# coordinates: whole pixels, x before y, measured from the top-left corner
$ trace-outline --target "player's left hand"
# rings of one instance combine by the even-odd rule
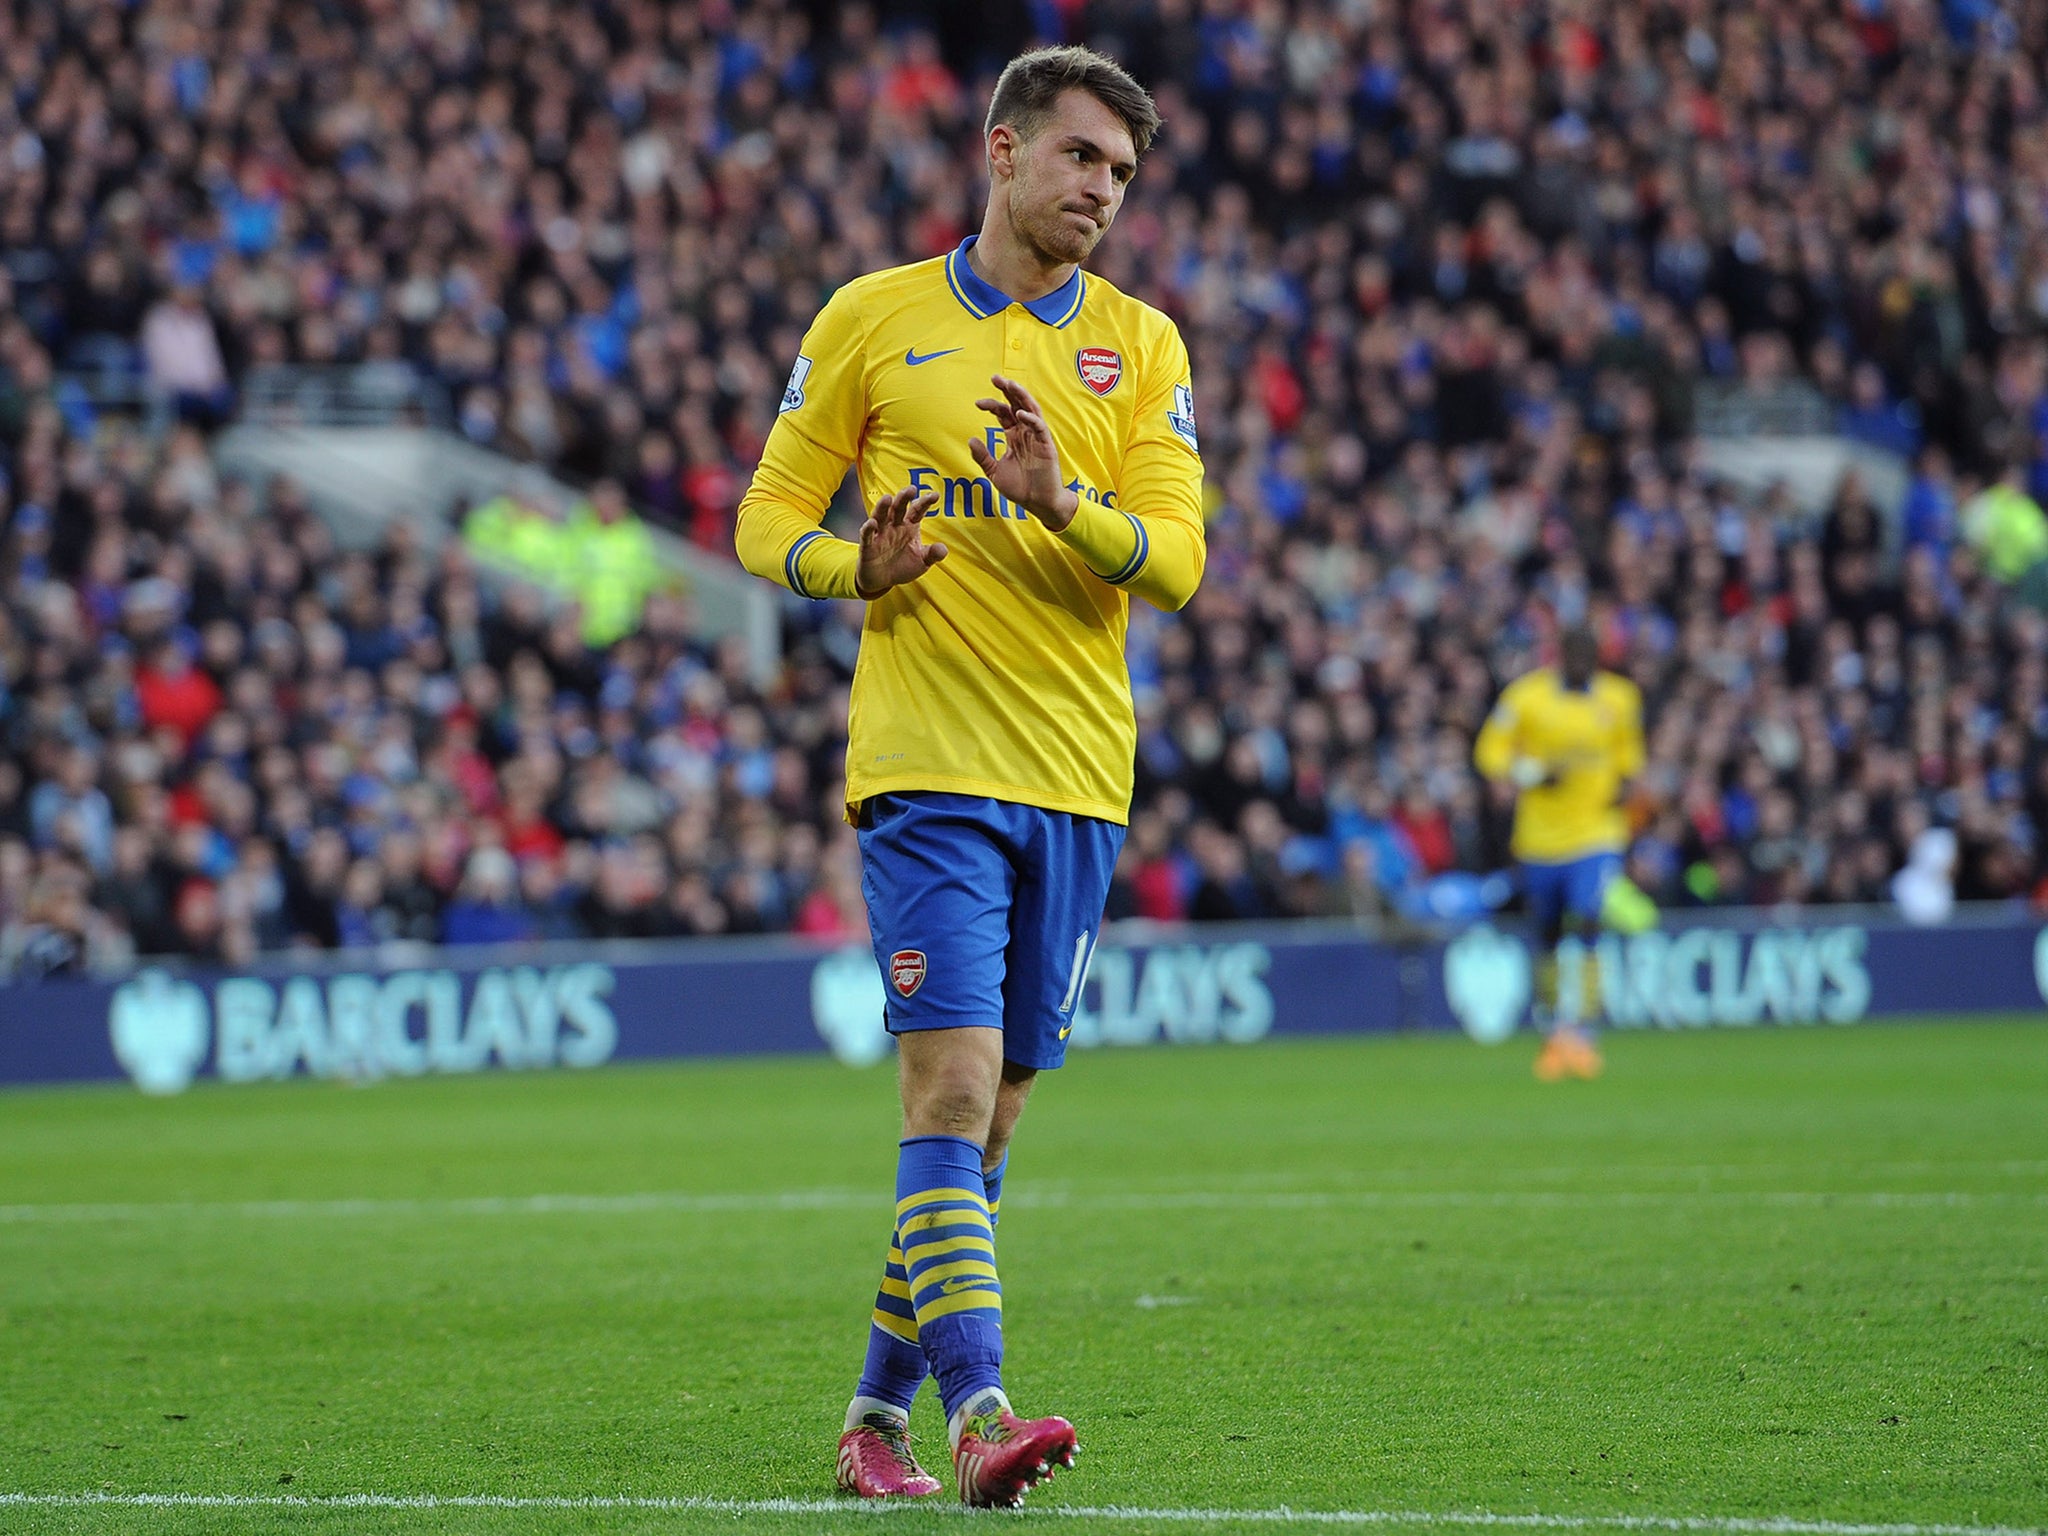
[[[1071,522],[1079,507],[1079,495],[1063,483],[1056,444],[1040,407],[1023,385],[999,375],[990,378],[1002,397],[977,399],[977,407],[993,415],[1004,433],[1005,452],[998,458],[982,439],[971,439],[968,446],[976,465],[1004,497],[1038,517],[1053,532],[1061,531]]]

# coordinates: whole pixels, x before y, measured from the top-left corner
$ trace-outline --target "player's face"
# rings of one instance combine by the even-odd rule
[[[1077,88],[1063,93],[1045,125],[1030,139],[1014,146],[1009,199],[1009,218],[1021,240],[1056,264],[1085,261],[1114,219],[1137,163],[1133,141],[1119,116],[1088,92]]]
[[[1583,688],[1591,678],[1598,664],[1597,642],[1590,635],[1580,632],[1566,634],[1561,644],[1560,669],[1565,682],[1573,688]]]

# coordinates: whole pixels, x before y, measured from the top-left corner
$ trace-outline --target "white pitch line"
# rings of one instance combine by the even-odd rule
[[[538,1195],[434,1198],[353,1198],[322,1200],[287,1199],[229,1202],[180,1201],[137,1203],[29,1204],[0,1206],[0,1222],[177,1219],[218,1216],[258,1219],[326,1218],[380,1216],[489,1216],[566,1214],[627,1215],[645,1212],[730,1213],[749,1211],[787,1211],[884,1206],[888,1203],[873,1191],[822,1189],[751,1194],[729,1193],[644,1192],[609,1195],[543,1194]]]
[[[1144,1191],[1081,1195],[1056,1189],[1008,1193],[1012,1208],[1116,1210],[1217,1209],[1221,1210],[1515,1208],[1542,1209],[1650,1208],[1680,1205],[1889,1208],[2048,1207],[2048,1192],[1679,1190],[1637,1191],[1200,1191]],[[751,1193],[640,1192],[609,1195],[550,1194],[438,1198],[277,1199],[260,1201],[39,1204],[0,1205],[0,1224],[179,1220],[221,1217],[247,1219],[588,1215],[605,1216],[663,1213],[739,1214],[837,1209],[885,1209],[887,1202],[874,1191],[831,1189]]]
[[[1634,1191],[1160,1191],[1078,1197],[1021,1191],[1004,1199],[1020,1208],[1032,1206],[1145,1210],[1179,1208],[1258,1209],[1324,1208],[1351,1205],[1374,1207],[1435,1207],[1546,1208],[1651,1207],[1670,1204],[1716,1203],[1798,1206],[1946,1207],[1985,1204],[2048,1205],[2048,1193],[2023,1192],[1684,1190]]]
[[[1770,1518],[1526,1514],[1462,1511],[1147,1508],[1127,1506],[1053,1506],[1036,1506],[1012,1518],[1166,1522],[1196,1524],[1231,1523],[1634,1531],[1699,1533],[1703,1536],[2048,1536],[2043,1528],[1958,1524],[1866,1523]],[[892,1516],[925,1511],[945,1519],[970,1513],[948,1503],[907,1507],[898,1502],[809,1499],[742,1500],[708,1497],[429,1495],[346,1494],[326,1497],[279,1495],[124,1494],[95,1492],[68,1494],[0,1493],[0,1507],[176,1509],[248,1509],[429,1511],[468,1509],[558,1511]]]

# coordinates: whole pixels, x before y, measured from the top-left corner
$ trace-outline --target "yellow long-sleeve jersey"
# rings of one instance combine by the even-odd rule
[[[1627,819],[1618,799],[1622,784],[1641,770],[1644,760],[1640,692],[1632,682],[1612,673],[1596,672],[1585,689],[1569,689],[1554,669],[1528,672],[1505,688],[1475,741],[1475,765],[1489,780],[1511,781],[1518,759],[1535,763],[1548,775],[1546,781],[1523,789],[1517,800],[1511,846],[1516,858],[1535,863],[1556,863],[1625,849],[1628,836]]]
[[[1193,596],[1205,564],[1200,465],[1187,351],[1168,317],[1078,270],[1064,287],[1031,303],[1015,302],[974,274],[966,256],[973,239],[944,257],[868,275],[839,289],[809,329],[738,520],[737,551],[746,568],[812,598],[853,598],[858,546],[819,527],[849,465],[856,465],[863,506],[908,486],[939,494],[923,536],[949,546],[945,561],[869,603],[853,686],[847,767],[849,814],[870,796],[909,789],[974,794],[1125,823],[1132,793],[1135,726],[1124,648],[1130,593],[1172,610]],[[994,395],[992,374],[1019,380],[1040,403],[1081,510],[1057,535],[997,493],[969,456],[970,439],[1001,453],[1003,434],[974,401]]]

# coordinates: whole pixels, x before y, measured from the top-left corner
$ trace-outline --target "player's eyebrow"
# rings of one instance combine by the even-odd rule
[[[1129,181],[1135,174],[1137,167],[1135,159],[1118,159],[1113,157],[1092,139],[1080,134],[1068,134],[1061,145],[1063,149],[1084,149],[1092,158],[1109,160],[1113,171],[1120,181]]]

